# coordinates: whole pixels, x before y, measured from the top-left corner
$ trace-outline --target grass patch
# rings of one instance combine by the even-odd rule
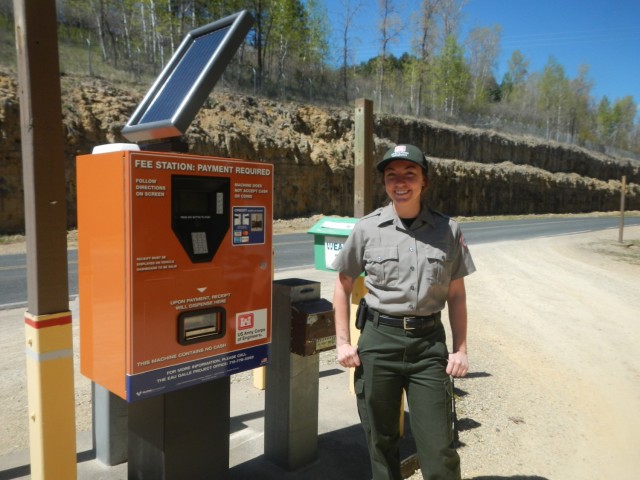
[[[9,245],[19,243],[24,243],[25,241],[25,236],[23,235],[0,235],[0,245]]]
[[[621,262],[636,265],[640,265],[640,240],[637,239],[620,242],[616,241],[611,241],[591,244],[590,247],[594,252],[608,257]]]

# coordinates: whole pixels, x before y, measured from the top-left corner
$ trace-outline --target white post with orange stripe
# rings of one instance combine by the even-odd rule
[[[72,332],[72,314],[68,312],[38,316],[25,313],[25,326],[29,422],[31,466],[31,479],[55,478],[72,480],[77,477],[76,459],[75,410]]]

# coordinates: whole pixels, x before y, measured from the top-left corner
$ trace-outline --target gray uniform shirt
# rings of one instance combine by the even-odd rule
[[[363,217],[358,221],[332,266],[339,273],[355,278],[365,271],[365,284],[368,289],[366,299],[369,306],[385,314],[397,316],[426,316],[444,309],[450,281],[474,273],[475,267],[459,226],[454,220],[428,208],[423,204],[420,215],[407,230],[390,203]]]

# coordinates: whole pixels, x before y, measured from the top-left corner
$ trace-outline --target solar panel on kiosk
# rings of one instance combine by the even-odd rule
[[[195,39],[190,47],[180,59],[178,64],[160,91],[150,103],[149,107],[142,115],[139,121],[140,124],[155,122],[171,118],[172,114],[176,112],[192,87],[193,79],[197,78],[211,56],[211,52],[216,50],[227,33],[230,27],[226,27]]]
[[[247,11],[243,11],[189,32],[180,46],[123,129],[122,133],[129,141],[141,141],[168,138],[179,136],[185,132],[238,48],[246,36],[253,23],[253,19]]]

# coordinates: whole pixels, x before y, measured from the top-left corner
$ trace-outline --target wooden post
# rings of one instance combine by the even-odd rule
[[[372,194],[373,132],[373,105],[371,100],[365,99],[356,99],[355,120],[354,169],[354,217],[360,218],[373,210],[372,205],[373,201]]]
[[[27,258],[27,282],[28,308],[25,319],[31,470],[31,479],[77,478],[76,457],[72,334],[68,295],[66,236],[67,223],[61,97],[57,42],[56,0],[14,0],[14,10],[20,105]]]
[[[356,100],[355,116],[354,163],[354,217],[360,218],[373,210],[372,186],[373,140],[373,101],[362,98]],[[364,277],[359,277],[355,282],[351,297],[350,334],[352,344],[357,343],[360,333],[355,327],[355,314],[359,300],[366,295],[367,291],[364,282]],[[349,386],[351,393],[355,393],[353,384],[354,376],[354,369],[350,369],[350,377]]]
[[[626,185],[626,176],[622,176],[621,195],[621,210],[620,215],[619,238],[619,242],[622,243],[623,241],[624,221],[625,207]]]
[[[360,218],[373,210],[372,186],[373,140],[373,101],[362,98],[356,100],[355,116],[354,163],[354,217]],[[364,283],[364,277],[359,277],[355,282],[351,297],[350,322],[350,336],[352,344],[357,343],[360,333],[355,327],[355,313],[360,300],[368,293]],[[350,372],[349,390],[355,394],[353,383],[354,379],[354,368]]]

